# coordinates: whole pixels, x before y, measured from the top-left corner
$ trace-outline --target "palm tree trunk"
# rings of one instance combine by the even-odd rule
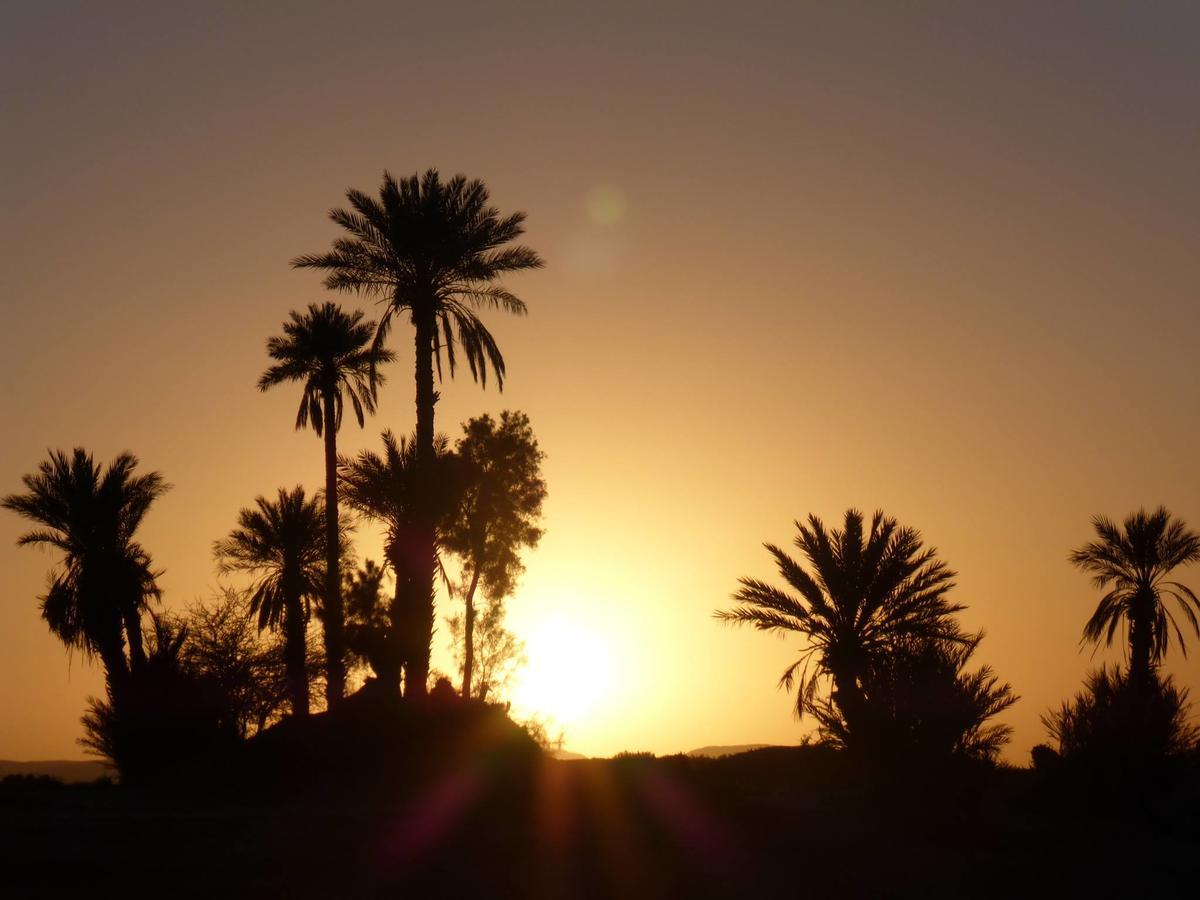
[[[291,708],[294,715],[306,717],[309,713],[310,700],[306,664],[307,651],[303,607],[298,596],[289,596],[285,610],[285,662]]]
[[[125,688],[129,679],[129,667],[123,649],[121,635],[121,626],[117,624],[115,634],[115,640],[105,640],[102,645],[98,647],[98,652],[105,670],[106,687],[111,701],[115,707],[123,701],[125,694]]]
[[[406,575],[401,554],[393,547],[388,553],[388,560],[392,567],[395,578],[395,590],[388,612],[391,627],[388,635],[386,659],[380,660],[383,670],[377,672],[379,679],[399,691],[401,682],[402,671],[407,657],[405,641],[410,626],[406,619],[406,602],[411,602],[410,590],[406,590]]]
[[[146,662],[146,658],[141,630],[140,612],[135,608],[126,611],[123,616],[125,633],[129,648],[129,669],[134,672],[143,668]]]
[[[465,597],[464,632],[464,652],[462,698],[471,700],[472,694],[472,684],[474,661],[473,635],[475,620],[475,609],[473,601],[480,577],[479,565],[475,565],[472,575],[472,579]]]
[[[345,682],[344,637],[344,614],[340,590],[340,550],[338,512],[335,403],[332,390],[326,390],[323,396],[326,494],[325,499],[326,535],[326,581],[325,590],[324,641],[327,663],[326,697],[329,708],[336,706],[343,698]]]
[[[1134,599],[1130,609],[1130,684],[1134,691],[1140,693],[1145,691],[1150,684],[1152,669],[1152,634],[1151,621],[1153,616],[1155,599],[1152,593],[1140,592]]]
[[[865,702],[855,676],[845,671],[833,672],[833,699],[845,720],[848,737],[848,749],[861,748],[869,739],[866,734],[865,711]]]
[[[431,302],[425,308],[414,309],[412,317],[415,331],[416,430],[418,477],[427,488],[420,493],[420,508],[417,517],[417,532],[414,536],[414,561],[417,569],[412,573],[414,589],[429,593],[419,599],[419,608],[414,609],[414,623],[420,631],[412,635],[411,656],[407,659],[406,696],[424,696],[429,669],[434,613],[434,596],[436,571],[435,528],[431,498],[434,463],[434,410],[438,397],[434,389],[433,352],[436,324]]]

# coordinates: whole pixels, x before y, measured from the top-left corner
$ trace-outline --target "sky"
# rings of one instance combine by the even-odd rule
[[[1098,595],[1066,556],[1090,537],[1089,517],[1161,505],[1200,527],[1198,344],[1200,329],[1200,5],[1183,3],[652,4],[75,4],[5,1],[0,36],[0,495],[15,491],[51,448],[86,447],[104,461],[127,449],[174,485],[147,517],[141,539],[164,570],[165,605],[178,610],[217,589],[211,542],[230,531],[239,508],[283,485],[322,486],[322,442],[294,429],[295,391],[256,392],[266,341],[292,309],[329,298],[316,273],[288,268],[293,256],[325,249],[338,232],[325,216],[350,187],[376,191],[385,168],[401,176],[431,167],[484,179],[501,210],[528,212],[527,240],[547,267],[510,280],[530,315],[484,314],[509,363],[503,395],[461,376],[443,386],[437,428],[453,436],[470,415],[526,410],[546,454],[545,538],[533,553],[508,614],[531,659],[516,700],[551,707],[573,751],[671,753],[709,744],[794,743],[810,730],[775,681],[805,644],[715,622],[741,576],[775,578],[763,541],[787,544],[809,512],[836,524],[847,507],[883,510],[920,531],[956,571],[964,625],[988,631],[978,653],[1023,699],[1002,718],[1016,730],[1006,758],[1021,764],[1044,735],[1039,716],[1075,692],[1089,667],[1122,657],[1078,644]],[[26,524],[4,512],[0,533],[0,759],[75,758],[85,697],[103,690],[99,666],[66,654],[39,618],[37,603],[54,556],[14,544]],[[338,435],[343,452],[379,446],[379,431],[413,428],[412,353],[402,330],[377,417]],[[1200,693],[1200,662],[1171,650],[1166,668]],[[378,558],[378,536],[366,532],[359,552]]]

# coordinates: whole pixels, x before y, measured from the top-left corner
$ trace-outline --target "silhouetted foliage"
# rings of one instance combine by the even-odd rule
[[[368,665],[377,678],[386,678],[386,673],[397,670],[398,664],[393,661],[394,651],[390,638],[391,631],[388,604],[384,597],[383,585],[386,571],[372,560],[367,559],[357,571],[344,573],[343,592],[346,608],[346,641],[352,665]]]
[[[1173,518],[1163,506],[1148,514],[1143,509],[1127,517],[1122,528],[1104,516],[1094,516],[1092,523],[1099,539],[1071,553],[1070,559],[1076,566],[1093,575],[1093,584],[1106,592],[1084,630],[1084,639],[1098,644],[1102,638],[1110,646],[1118,628],[1125,624],[1128,628],[1129,652],[1129,679],[1134,691],[1143,686],[1153,693],[1152,672],[1168,649],[1170,630],[1174,631],[1182,651],[1187,652],[1181,629],[1164,600],[1173,598],[1196,634],[1200,637],[1200,624],[1195,613],[1200,612],[1200,601],[1189,587],[1169,578],[1176,567],[1200,560],[1200,535],[1188,530],[1184,521]]]
[[[222,704],[222,724],[242,738],[250,737],[278,720],[287,705],[289,696],[285,643],[276,631],[260,632],[251,612],[249,593],[227,588],[210,602],[194,605],[187,610],[186,621],[188,637],[182,648],[181,659],[187,670],[210,681],[218,690]]]
[[[403,666],[406,694],[417,696],[426,692],[433,609],[429,601],[440,562],[440,531],[459,504],[461,477],[457,457],[450,452],[447,438],[439,436],[432,465],[422,467],[418,461],[416,442],[383,432],[383,455],[364,450],[352,460],[342,460],[339,470],[342,490],[348,504],[361,514],[382,524],[386,530],[384,554],[395,578],[395,594],[388,611],[391,652],[377,652],[373,665],[382,682],[398,686]],[[427,542],[421,523],[424,516],[432,516],[435,524],[433,545]],[[426,567],[426,554],[432,552],[433,568]]]
[[[260,377],[258,385],[261,391],[283,383],[300,382],[304,386],[295,425],[298,430],[310,424],[317,435],[324,437],[325,473],[326,583],[321,607],[327,666],[327,700],[332,706],[344,693],[345,672],[344,619],[340,589],[340,558],[336,434],[341,425],[344,403],[348,397],[360,427],[364,425],[364,412],[375,412],[376,387],[384,380],[377,367],[392,360],[394,355],[371,341],[377,324],[365,320],[362,311],[347,312],[330,302],[321,305],[311,304],[303,315],[294,311],[283,325],[284,335],[267,340],[268,355],[277,362]]]
[[[1187,688],[1177,687],[1170,676],[1163,678],[1152,672],[1145,688],[1135,685],[1130,675],[1119,667],[1102,667],[1089,674],[1083,690],[1059,708],[1044,715],[1041,720],[1058,747],[1058,753],[1064,760],[1102,765],[1144,764],[1194,751],[1200,743],[1200,731],[1190,720]]]
[[[53,450],[35,474],[23,476],[28,493],[8,495],[0,504],[41,526],[20,536],[18,544],[50,545],[63,553],[61,564],[51,571],[47,593],[41,599],[42,617],[68,648],[99,656],[104,664],[110,691],[120,691],[126,675],[144,663],[140,613],[159,592],[150,556],[134,537],[151,504],[169,488],[158,472],[136,475],[137,458],[127,453],[119,455],[103,471],[81,447],[70,453]]]
[[[185,624],[165,615],[152,615],[145,664],[132,671],[125,686],[117,694],[110,691],[106,699],[89,698],[89,708],[82,718],[84,734],[79,743],[92,753],[112,761],[126,783],[169,777],[190,762],[210,758],[237,736],[223,720],[222,698],[218,684],[188,669],[183,660],[182,649],[189,635]]]
[[[841,740],[851,748],[869,750],[872,728],[866,687],[872,672],[882,672],[887,660],[906,647],[932,642],[966,645],[973,639],[960,631],[951,616],[964,608],[945,599],[955,575],[936,555],[934,548],[923,549],[920,533],[876,512],[866,533],[862,513],[852,509],[845,514],[844,529],[827,531],[821,520],[810,514],[807,525],[799,522],[795,545],[803,551],[810,570],[775,545],[766,544],[784,580],[799,596],[754,578],[743,578],[734,599],[741,605],[715,614],[721,621],[751,625],[761,630],[802,634],[809,642],[797,661],[786,669],[780,681],[781,688],[797,687],[797,715],[813,707],[820,682],[827,677],[833,682],[830,699],[842,724]]]
[[[456,513],[441,531],[441,545],[462,560],[462,583],[457,587],[464,600],[464,611],[459,628],[451,633],[456,644],[462,640],[460,659],[463,697],[486,696],[487,688],[477,694],[472,689],[475,667],[476,590],[480,588],[492,604],[489,613],[492,618],[491,650],[501,645],[497,624],[504,611],[497,603],[510,594],[524,568],[519,554],[523,548],[536,546],[543,533],[538,524],[547,489],[540,470],[543,456],[526,414],[504,410],[498,422],[488,415],[473,418],[464,425],[464,435],[455,447],[462,468],[462,498]]]
[[[1011,736],[1010,726],[991,723],[991,719],[1013,705],[1018,699],[1009,684],[1000,682],[989,665],[970,672],[965,669],[983,637],[982,632],[960,640],[913,638],[898,640],[889,653],[874,657],[862,679],[864,740],[877,755],[930,759],[954,755],[994,762]],[[830,701],[815,698],[809,707],[821,724],[823,736],[836,745],[848,746],[852,740],[846,721],[839,708]]]
[[[417,466],[429,481],[436,466],[434,364],[441,375],[443,350],[451,377],[462,353],[474,378],[485,384],[489,366],[502,389],[505,366],[500,350],[475,311],[486,306],[524,314],[525,304],[497,281],[507,273],[541,267],[542,261],[532,249],[511,243],[523,234],[524,213],[503,216],[488,204],[488,192],[483,182],[457,175],[444,183],[435,169],[397,181],[386,171],[377,199],[355,189],[346,192],[351,209],[333,209],[330,217],[348,234],[335,240],[330,253],[299,256],[292,265],[324,270],[326,287],[374,296],[386,305],[376,332],[375,347],[382,347],[396,315],[407,313],[414,329],[416,402],[415,456]],[[409,682],[416,693],[424,692],[434,618],[437,510],[420,506],[417,510],[412,540],[421,550],[413,554],[417,565],[410,582],[423,586],[422,609],[411,618],[427,631],[411,641]]]
[[[526,663],[525,644],[505,627],[505,600],[500,598],[487,600],[481,613],[475,620],[474,645],[475,676],[471,692],[463,696],[484,701],[502,701],[518,669]],[[456,663],[461,673],[464,669],[467,644],[465,637],[465,615],[460,613],[446,619]]]
[[[307,499],[301,486],[290,491],[280,488],[275,502],[260,496],[256,500],[256,508],[243,508],[238,515],[238,526],[225,538],[214,543],[214,550],[221,572],[246,572],[254,577],[248,612],[257,617],[259,629],[278,628],[284,632],[291,707],[294,714],[308,715],[310,703],[307,663],[307,628],[312,601],[320,598],[324,579],[325,538],[323,504],[316,498]]]

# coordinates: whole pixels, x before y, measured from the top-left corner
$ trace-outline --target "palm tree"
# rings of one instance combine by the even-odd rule
[[[955,636],[954,640],[900,639],[887,654],[875,659],[862,683],[867,708],[871,711],[871,742],[886,755],[937,759],[953,755],[993,762],[1011,737],[1011,727],[989,722],[1019,700],[1008,683],[1002,683],[989,665],[972,671],[966,668],[984,636],[982,632],[971,635]],[[851,738],[841,712],[829,701],[816,701],[812,709],[826,739],[832,744],[845,746]]]
[[[117,456],[104,471],[85,450],[76,447],[71,454],[53,450],[35,473],[22,478],[28,492],[6,496],[0,504],[41,526],[19,537],[18,545],[44,544],[62,551],[61,565],[52,570],[48,593],[41,598],[41,611],[52,632],[70,648],[101,657],[111,695],[119,700],[128,672],[145,664],[140,615],[151,599],[161,596],[149,553],[133,538],[152,503],[170,488],[158,472],[135,475],[138,459],[127,452]]]
[[[806,637],[809,645],[781,677],[780,687],[798,687],[797,715],[812,707],[819,682],[827,675],[832,681],[831,700],[841,712],[851,737],[867,733],[865,682],[875,662],[891,653],[900,642],[912,640],[967,641],[950,616],[964,608],[945,599],[956,574],[937,558],[934,548],[923,549],[920,533],[876,512],[865,535],[863,513],[853,509],[846,511],[843,530],[827,531],[821,520],[810,514],[807,525],[797,521],[796,546],[803,551],[809,570],[777,546],[766,543],[782,578],[797,594],[753,578],[740,578],[741,588],[733,595],[739,606],[714,613],[720,621],[751,625],[762,631],[796,632]]]
[[[285,638],[285,654],[292,714],[307,715],[309,710],[306,633],[311,601],[320,597],[324,580],[325,538],[323,505],[318,498],[306,498],[303,487],[298,486],[291,491],[280,488],[275,502],[258,496],[255,508],[244,508],[239,512],[238,525],[226,538],[215,542],[214,549],[221,573],[246,572],[254,577],[249,612],[258,617],[259,629],[282,628]]]
[[[394,354],[371,343],[376,323],[364,320],[362,311],[347,312],[332,302],[310,305],[304,315],[293,311],[283,326],[284,335],[267,339],[268,356],[277,361],[259,378],[258,387],[263,391],[286,382],[302,382],[303,390],[296,420],[298,430],[310,425],[319,438],[323,434],[325,455],[325,511],[326,581],[323,602],[323,627],[327,665],[326,694],[331,707],[343,697],[345,681],[344,615],[340,591],[339,531],[336,433],[340,428],[345,400],[347,396],[361,428],[364,424],[364,413],[375,411],[375,388],[384,378],[376,371],[381,364],[392,360]]]
[[[343,460],[340,470],[343,493],[348,503],[360,513],[383,524],[386,530],[384,555],[396,578],[395,593],[389,610],[391,651],[377,675],[386,683],[398,685],[402,666],[405,671],[405,695],[420,696],[425,692],[434,610],[428,600],[440,562],[439,528],[456,508],[458,500],[457,458],[450,452],[447,439],[439,434],[434,443],[434,469],[421,469],[414,440],[398,439],[390,432],[383,432],[384,454],[364,450],[354,460]],[[430,549],[420,526],[428,515],[434,523],[434,543]]]
[[[381,348],[396,315],[406,313],[414,329],[416,402],[416,464],[423,473],[435,468],[435,407],[434,368],[441,377],[443,350],[451,377],[455,371],[459,352],[465,358],[473,378],[485,385],[489,367],[502,390],[506,367],[501,352],[475,311],[485,306],[525,314],[526,304],[497,281],[506,273],[539,268],[543,262],[531,248],[510,244],[523,234],[524,213],[503,216],[488,204],[489,196],[484,183],[457,175],[445,183],[434,169],[398,181],[385,171],[378,199],[356,190],[346,192],[351,209],[333,209],[329,215],[348,235],[336,240],[330,253],[299,256],[292,265],[326,270],[325,287],[370,295],[386,305],[375,334],[375,345]],[[422,545],[419,580],[429,584],[428,613],[421,616],[433,629],[433,583],[436,563],[434,511],[417,511],[414,540]],[[429,661],[427,652],[412,661],[415,688],[422,693]]]
[[[1127,623],[1130,667],[1129,678],[1131,689],[1138,691],[1149,687],[1153,671],[1168,649],[1170,628],[1175,631],[1181,650],[1187,653],[1182,631],[1164,600],[1173,598],[1198,636],[1200,629],[1196,614],[1200,607],[1196,594],[1187,586],[1170,578],[1175,568],[1200,559],[1200,536],[1161,506],[1149,515],[1144,509],[1127,516],[1122,527],[1102,515],[1091,520],[1099,539],[1071,552],[1070,562],[1093,576],[1093,585],[1106,592],[1084,628],[1084,640],[1098,644],[1102,638],[1110,646],[1120,624]]]

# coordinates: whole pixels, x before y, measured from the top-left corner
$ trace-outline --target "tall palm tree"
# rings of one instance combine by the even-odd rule
[[[780,687],[798,686],[797,714],[812,708],[818,684],[827,675],[833,683],[831,698],[843,715],[849,735],[866,732],[864,683],[874,663],[908,640],[941,640],[964,643],[969,638],[961,633],[950,616],[963,608],[946,600],[955,575],[930,548],[923,548],[920,533],[876,512],[865,534],[863,513],[852,509],[846,511],[843,529],[828,531],[818,517],[810,515],[806,524],[797,521],[796,546],[803,551],[809,569],[772,543],[764,545],[774,558],[780,575],[795,594],[754,578],[742,578],[734,598],[739,605],[732,610],[715,612],[717,619],[766,631],[799,633],[807,638],[809,645],[781,677]]]
[[[18,545],[44,544],[62,551],[62,563],[52,571],[48,591],[41,599],[41,611],[52,632],[70,648],[101,657],[111,695],[119,700],[128,672],[145,664],[140,613],[160,593],[150,556],[134,537],[151,504],[170,488],[158,472],[135,475],[138,459],[127,452],[117,456],[104,471],[85,450],[76,447],[71,454],[53,450],[35,473],[23,477],[27,493],[7,495],[0,504],[41,526],[20,536]]]
[[[1169,631],[1173,629],[1182,650],[1187,654],[1183,634],[1165,599],[1174,599],[1195,633],[1200,636],[1200,624],[1197,619],[1200,603],[1191,588],[1171,578],[1174,569],[1200,559],[1200,536],[1161,506],[1150,514],[1143,509],[1128,516],[1121,527],[1103,515],[1091,519],[1099,539],[1071,552],[1070,562],[1093,576],[1093,585],[1106,592],[1084,628],[1084,639],[1098,644],[1102,638],[1110,646],[1117,630],[1123,623],[1128,625],[1130,685],[1135,691],[1148,687],[1152,673],[1168,649]]]
[[[310,304],[304,315],[292,310],[289,321],[282,324],[284,335],[268,338],[267,354],[277,362],[262,375],[257,385],[262,392],[282,383],[300,382],[304,386],[296,420],[297,431],[310,425],[318,437],[324,437],[325,477],[326,582],[323,599],[323,627],[327,665],[326,693],[329,706],[335,705],[344,695],[345,675],[344,615],[340,589],[340,570],[336,435],[341,425],[345,397],[349,400],[360,428],[365,424],[364,412],[375,412],[375,387],[384,380],[377,367],[393,359],[393,353],[371,342],[376,323],[364,320],[361,310],[348,313],[336,304],[329,302],[321,305]]]
[[[259,495],[255,508],[243,508],[239,513],[237,527],[225,538],[214,543],[214,551],[221,573],[246,572],[254,577],[249,612],[258,617],[259,629],[283,629],[285,640],[285,656],[292,714],[307,715],[309,711],[306,632],[312,599],[320,599],[324,581],[325,539],[323,503],[317,498],[306,498],[303,487],[298,486],[291,491],[280,488],[275,502]]]
[[[433,470],[420,468],[415,440],[398,439],[390,432],[383,432],[383,455],[363,450],[354,460],[343,460],[340,469],[343,493],[348,503],[360,513],[383,524],[386,530],[384,555],[395,576],[395,593],[389,610],[391,651],[377,675],[386,683],[398,685],[403,666],[406,696],[419,696],[425,692],[434,612],[428,600],[440,562],[440,526],[446,522],[458,504],[458,464],[444,435],[435,438]],[[434,542],[431,549],[420,526],[428,515],[434,523]]]
[[[356,190],[346,192],[351,209],[333,209],[329,215],[348,235],[335,240],[331,252],[297,257],[293,266],[326,270],[325,286],[377,297],[386,307],[376,330],[375,345],[381,347],[397,315],[406,313],[414,329],[416,402],[416,464],[425,473],[435,468],[435,364],[440,378],[443,352],[452,377],[461,352],[474,378],[484,384],[490,367],[501,390],[506,369],[501,351],[475,311],[483,307],[500,308],[517,315],[527,312],[524,302],[497,282],[504,274],[541,267],[543,261],[530,247],[510,244],[523,234],[524,213],[503,216],[489,204],[489,194],[483,182],[457,175],[444,183],[434,169],[398,180],[385,171],[378,199]],[[435,527],[433,510],[418,511],[414,537],[421,546],[421,580],[430,585],[427,619],[432,630]],[[428,670],[428,653],[412,661],[417,690],[424,691],[419,669]]]

